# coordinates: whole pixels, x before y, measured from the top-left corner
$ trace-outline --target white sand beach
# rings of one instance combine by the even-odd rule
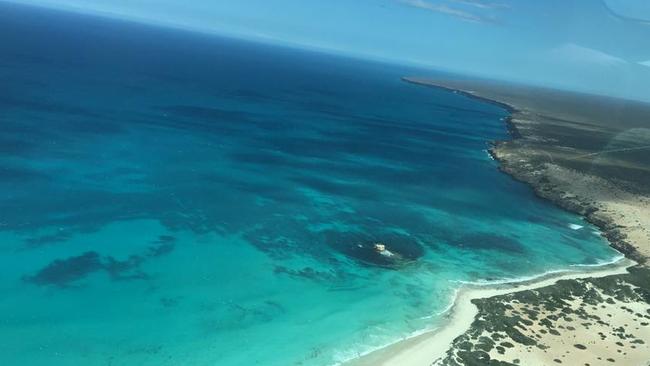
[[[626,273],[626,269],[636,263],[625,258],[614,263],[584,271],[551,274],[532,281],[507,284],[482,286],[468,285],[460,290],[454,304],[446,314],[446,324],[438,329],[396,343],[348,362],[345,366],[427,366],[434,365],[441,359],[450,348],[454,339],[468,330],[478,313],[478,309],[471,301],[475,299],[487,298],[520,291],[535,289],[555,284],[558,280],[601,277]]]

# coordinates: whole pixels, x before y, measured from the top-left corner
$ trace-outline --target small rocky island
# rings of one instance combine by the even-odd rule
[[[364,265],[382,267],[388,269],[398,269],[418,259],[424,254],[424,250],[421,244],[414,238],[408,235],[389,232],[370,235],[363,233],[343,233],[335,231],[330,231],[325,234],[328,245],[345,256],[358,262]]]

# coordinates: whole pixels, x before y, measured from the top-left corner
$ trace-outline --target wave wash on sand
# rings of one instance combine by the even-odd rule
[[[551,274],[533,282],[483,288],[467,287],[459,292],[445,327],[398,343],[353,361],[351,365],[493,365],[601,364],[646,365],[650,351],[650,269],[645,265],[650,245],[650,198],[647,190],[650,177],[647,173],[649,162],[647,156],[610,156],[617,153],[640,150],[635,145],[644,145],[648,133],[632,137],[618,130],[639,130],[650,110],[650,106],[633,102],[486,82],[469,81],[464,79],[439,81],[405,78],[407,82],[440,88],[503,106],[513,114],[507,121],[514,140],[496,143],[490,152],[501,164],[500,168],[517,179],[532,185],[538,195],[579,214],[599,227],[612,246],[631,259],[621,259],[611,264],[573,266],[585,270],[578,273]],[[630,147],[591,152],[582,149],[598,149],[602,141],[619,140],[623,134],[628,138],[622,142]],[[582,230],[582,225],[568,224],[572,230]],[[613,172],[610,167],[616,164],[622,168]],[[616,116],[608,115],[614,104]],[[584,135],[593,140],[585,145]]]
[[[616,262],[605,264],[579,271],[568,270],[542,274],[531,279],[514,280],[496,284],[466,284],[458,290],[454,299],[448,310],[443,315],[445,321],[439,328],[414,335],[412,337],[376,350],[344,363],[348,366],[363,366],[376,365],[389,366],[441,364],[457,338],[470,329],[479,311],[474,301],[530,290],[534,290],[553,285],[564,280],[574,280],[592,278],[599,278],[627,273],[627,269],[637,264],[629,259],[619,258]]]
[[[152,366],[200,365],[331,366],[346,349],[380,346],[435,325],[461,280],[515,278],[578,264],[595,264],[617,255],[590,227],[573,231],[566,223],[582,224],[580,218],[536,198],[528,187],[500,173],[485,152],[487,141],[509,138],[502,119],[509,114],[502,107],[478,102],[442,90],[414,87],[399,80],[414,69],[249,42],[1,3],[0,7],[3,83],[0,93],[3,108],[0,137],[0,290],[4,294],[0,312],[12,315],[0,328],[0,364],[28,366],[127,365]],[[394,256],[389,258],[372,248],[382,242]]]

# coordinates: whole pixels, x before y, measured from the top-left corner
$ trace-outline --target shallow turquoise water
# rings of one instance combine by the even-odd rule
[[[1,5],[0,20],[0,78],[5,86],[0,91],[0,313],[0,363],[10,365],[329,365],[435,325],[441,312],[448,306],[461,281],[497,281],[608,261],[616,255],[587,223],[534,197],[529,188],[500,173],[485,151],[488,141],[506,138],[503,109],[447,92],[408,85],[398,78],[423,71],[185,33]],[[412,260],[404,266],[386,267],[366,248],[378,240]]]

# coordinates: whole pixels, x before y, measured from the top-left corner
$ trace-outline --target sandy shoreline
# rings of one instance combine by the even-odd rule
[[[397,366],[486,364],[491,360],[503,365],[528,365],[567,364],[594,365],[607,364],[646,365],[650,354],[650,306],[649,271],[634,265],[645,262],[650,255],[650,196],[644,191],[650,171],[646,160],[637,156],[620,156],[620,152],[637,151],[633,148],[601,150],[603,141],[643,144],[645,135],[638,131],[650,109],[643,105],[633,105],[627,115],[616,115],[639,136],[629,138],[626,131],[610,130],[612,116],[605,113],[619,102],[582,95],[575,96],[546,90],[530,90],[499,86],[490,82],[476,85],[460,80],[432,81],[416,78],[404,78],[406,82],[438,88],[500,106],[511,112],[505,123],[513,140],[496,142],[489,152],[505,173],[532,186],[538,195],[582,216],[600,228],[610,245],[628,257],[612,264],[546,275],[536,279],[509,284],[481,286],[466,285],[459,290],[453,305],[444,316],[444,324],[438,329],[403,340],[345,363],[351,366]],[[580,324],[576,323],[566,313],[579,314]],[[610,169],[621,166],[627,170]],[[500,322],[510,323],[505,328]]]
[[[451,348],[453,340],[469,329],[478,312],[478,308],[473,304],[471,300],[488,298],[516,292],[535,289],[555,284],[561,280],[571,280],[589,278],[596,278],[626,273],[627,268],[634,266],[635,262],[626,258],[622,258],[614,263],[593,267],[580,271],[570,271],[547,274],[531,280],[493,285],[465,285],[459,290],[452,306],[443,316],[445,320],[440,328],[400,341],[368,354],[344,363],[345,366],[425,366],[434,365],[445,356],[446,352]]]

